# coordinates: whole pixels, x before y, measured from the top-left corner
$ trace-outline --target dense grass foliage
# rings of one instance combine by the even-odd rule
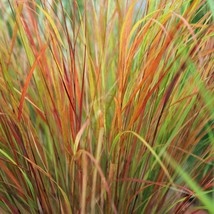
[[[200,0],[166,0],[160,1],[130,0],[0,0],[0,213],[177,213],[188,213],[203,209],[205,213],[214,213],[213,196],[214,176],[214,113],[213,109],[214,67],[213,61],[214,41],[213,8],[212,1]]]

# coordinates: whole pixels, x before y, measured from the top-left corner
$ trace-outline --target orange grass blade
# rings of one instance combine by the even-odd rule
[[[19,122],[22,114],[23,106],[24,102],[28,87],[34,71],[40,59],[45,52],[46,48],[47,50],[48,45],[47,44],[45,45],[44,46],[34,62],[28,75],[25,82],[22,93],[19,106],[18,118]]]

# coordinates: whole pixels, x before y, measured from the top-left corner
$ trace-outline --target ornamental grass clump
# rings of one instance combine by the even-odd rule
[[[208,213],[214,213],[213,200],[214,170],[214,134],[213,58],[214,44],[213,35],[213,22],[214,8],[211,0],[178,0],[174,1],[122,0],[2,0],[0,4],[0,213],[177,213],[195,213],[199,210]]]

